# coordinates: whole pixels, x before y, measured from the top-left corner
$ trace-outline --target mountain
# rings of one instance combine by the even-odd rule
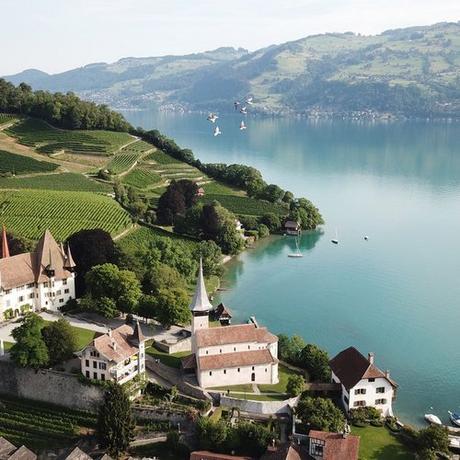
[[[232,109],[233,101],[252,94],[255,102],[251,109],[258,112],[283,114],[296,113],[315,115],[386,114],[425,117],[460,117],[460,22],[439,24],[386,31],[379,35],[367,36],[351,33],[331,33],[311,36],[279,45],[272,46],[249,53],[244,49],[222,48],[212,51],[185,56],[171,56],[147,58],[125,58],[113,64],[94,64],[52,76],[30,71],[4,78],[17,83],[21,78],[35,88],[63,91],[72,90],[84,97],[120,108],[155,106],[174,109],[227,111]]]

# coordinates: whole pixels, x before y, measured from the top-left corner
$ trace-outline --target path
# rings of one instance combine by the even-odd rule
[[[116,241],[122,238],[133,231],[139,227],[139,225],[137,224],[133,224],[132,226],[127,228],[117,235],[113,237],[113,241]]]
[[[165,442],[167,438],[166,436],[158,436],[154,438],[152,438],[136,439],[130,443],[130,447],[140,446],[157,443],[161,442]]]

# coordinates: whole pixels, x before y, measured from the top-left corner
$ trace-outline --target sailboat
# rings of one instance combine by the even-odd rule
[[[338,244],[339,242],[338,237],[338,233],[336,228],[335,238],[331,239],[331,242],[334,244]]]
[[[295,240],[297,252],[293,253],[288,254],[288,257],[293,258],[299,258],[303,257],[303,255],[300,251],[299,244],[297,236]]]

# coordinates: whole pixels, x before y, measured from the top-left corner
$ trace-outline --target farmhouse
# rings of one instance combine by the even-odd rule
[[[15,317],[26,311],[46,309],[57,311],[68,301],[75,298],[75,265],[69,246],[66,250],[63,245],[58,245],[48,229],[39,241],[34,252],[20,254],[12,256],[10,254],[5,227],[3,226],[1,240],[0,277],[0,320]]]
[[[347,412],[351,409],[362,407],[374,407],[380,410],[383,416],[392,416],[392,402],[396,396],[397,385],[390,377],[389,371],[383,372],[374,365],[374,353],[369,353],[367,360],[355,347],[349,347],[341,352],[330,361],[330,365],[332,372],[332,381],[341,385],[341,399],[345,409]]]
[[[192,312],[192,356],[186,360],[189,368],[192,361],[195,370],[197,379],[200,386],[205,387],[251,383],[264,384],[273,384],[278,383],[278,338],[263,327],[259,327],[255,322],[249,324],[215,327],[209,327],[209,313],[213,307],[209,301],[205,286],[201,260],[200,262],[199,275],[195,293],[190,308]]]
[[[81,371],[84,376],[93,380],[112,381],[122,384],[127,382],[145,371],[145,338],[138,322],[133,329],[130,325],[123,325],[117,328],[97,337],[79,353],[81,364]]]

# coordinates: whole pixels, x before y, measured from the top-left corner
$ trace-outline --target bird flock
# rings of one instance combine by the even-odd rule
[[[248,106],[253,104],[253,96],[245,98],[244,103],[237,101],[234,102],[234,109],[243,115],[248,115]],[[215,125],[213,133],[214,137],[216,137],[222,134],[222,132],[216,122],[220,118],[216,113],[210,112],[207,117],[207,120],[211,123]],[[239,128],[241,132],[247,129],[247,127],[244,121],[245,120],[241,120]]]

